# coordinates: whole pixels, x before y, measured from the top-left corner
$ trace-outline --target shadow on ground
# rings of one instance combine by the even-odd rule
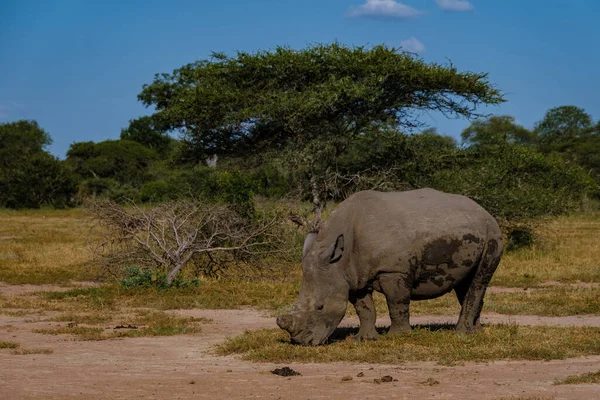
[[[358,327],[342,327],[336,329],[333,334],[329,337],[328,343],[333,343],[346,340],[346,339],[355,335],[358,333]],[[413,325],[412,328],[413,330],[420,329],[427,330],[433,332],[440,331],[455,330],[455,324],[438,324],[434,323],[432,324],[425,324]],[[389,332],[389,327],[378,327],[377,332],[381,335],[385,335]]]

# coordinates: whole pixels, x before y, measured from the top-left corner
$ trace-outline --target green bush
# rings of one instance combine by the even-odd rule
[[[73,170],[84,179],[103,178],[112,179],[122,184],[129,184],[133,186],[138,186],[151,179],[148,172],[150,167],[158,158],[158,154],[153,150],[139,143],[129,140],[109,140],[98,143],[88,142],[73,143],[67,153],[67,163],[72,166]]]
[[[465,150],[462,159],[450,168],[434,173],[431,179],[431,186],[444,191],[463,194],[475,200],[498,219],[513,221],[560,215],[581,209],[585,201],[596,189],[595,183],[585,171],[576,165],[567,164],[559,157],[545,156],[533,149],[517,145],[507,145],[495,149],[477,150]]]
[[[51,142],[50,136],[34,121],[19,121],[10,123],[0,124],[0,207],[17,208],[38,208],[42,206],[50,206],[61,208],[73,205],[76,192],[77,180],[71,170],[60,160],[48,153],[45,149]]]
[[[224,203],[233,206],[235,210],[246,216],[253,214],[254,210],[254,184],[249,176],[239,171],[225,171],[212,174],[208,182],[207,191],[203,193],[208,197]]]
[[[112,200],[121,203],[127,200],[138,201],[140,196],[139,189],[129,184],[123,184],[111,178],[91,178],[81,182],[79,186],[79,197],[84,198],[89,196],[94,197],[98,196]]]
[[[179,275],[175,276],[172,284],[170,286],[167,282],[167,273],[156,270],[146,268],[134,267],[124,267],[124,276],[120,283],[121,287],[132,288],[156,288],[161,289],[197,287],[200,283],[199,278],[189,279],[184,278]]]
[[[152,181],[144,184],[140,191],[140,200],[143,202],[150,202],[155,203],[160,202],[166,200],[170,198],[171,191],[171,187],[167,182],[163,181]]]

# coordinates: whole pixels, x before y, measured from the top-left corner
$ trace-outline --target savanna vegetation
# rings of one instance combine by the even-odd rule
[[[49,154],[50,135],[33,120],[0,124],[0,270],[1,283],[65,285],[64,291],[39,291],[0,300],[0,314],[41,318],[69,324],[37,331],[44,334],[69,334],[87,340],[200,332],[205,321],[172,314],[174,309],[254,307],[274,314],[289,307],[299,293],[301,278],[300,253],[305,232],[317,229],[334,205],[359,189],[400,190],[429,187],[469,196],[490,211],[502,225],[509,246],[491,285],[515,288],[519,291],[487,293],[484,311],[503,314],[552,316],[600,314],[600,243],[600,218],[595,207],[600,191],[600,123],[580,108],[569,105],[551,108],[531,130],[519,125],[513,116],[483,114],[480,108],[505,102],[502,92],[489,81],[485,73],[462,72],[452,65],[429,64],[411,54],[384,46],[350,48],[337,43],[296,50],[285,48],[230,56],[220,53],[155,77],[137,96],[153,113],[131,120],[116,140],[72,143],[63,161]],[[599,353],[598,330],[494,325],[468,339],[453,335],[446,329],[420,328],[403,338],[386,338],[376,344],[340,340],[327,349],[296,349],[282,341],[282,332],[263,330],[230,340],[218,351],[258,360],[345,361],[395,362],[409,360],[435,360],[445,363],[494,359],[549,359]],[[472,120],[461,136],[460,142],[423,125],[418,116],[431,111]],[[411,304],[411,315],[457,315],[459,306],[452,294],[439,299]],[[379,316],[388,312],[381,296],[375,298]],[[97,281],[89,287],[70,288],[74,281]],[[3,348],[21,351],[16,343],[2,342]],[[103,328],[108,323],[126,327],[117,331]],[[569,285],[578,282],[591,283],[584,287]]]

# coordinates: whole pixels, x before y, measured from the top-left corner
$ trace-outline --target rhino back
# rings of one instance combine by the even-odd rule
[[[366,191],[357,193],[347,199],[337,213],[332,213],[332,229],[345,223],[352,225],[354,268],[356,268],[360,286],[372,281],[379,273],[390,272],[407,273],[407,278],[412,280],[414,299],[431,298],[444,294],[466,277],[481,257],[490,229],[496,234],[499,230],[496,221],[481,206],[464,196],[449,194],[430,189],[421,189],[405,192],[386,192]]]

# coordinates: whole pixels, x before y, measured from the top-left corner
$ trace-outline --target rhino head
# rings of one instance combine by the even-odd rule
[[[349,294],[350,286],[346,278],[345,273],[348,256],[350,252],[345,256],[344,247],[344,234],[331,237],[327,236],[317,239],[317,233],[308,233],[304,245],[302,262],[303,274],[302,286],[298,297],[294,304],[290,313],[277,318],[278,326],[290,333],[292,343],[304,345],[318,345],[324,343],[333,332],[345,315]]]

